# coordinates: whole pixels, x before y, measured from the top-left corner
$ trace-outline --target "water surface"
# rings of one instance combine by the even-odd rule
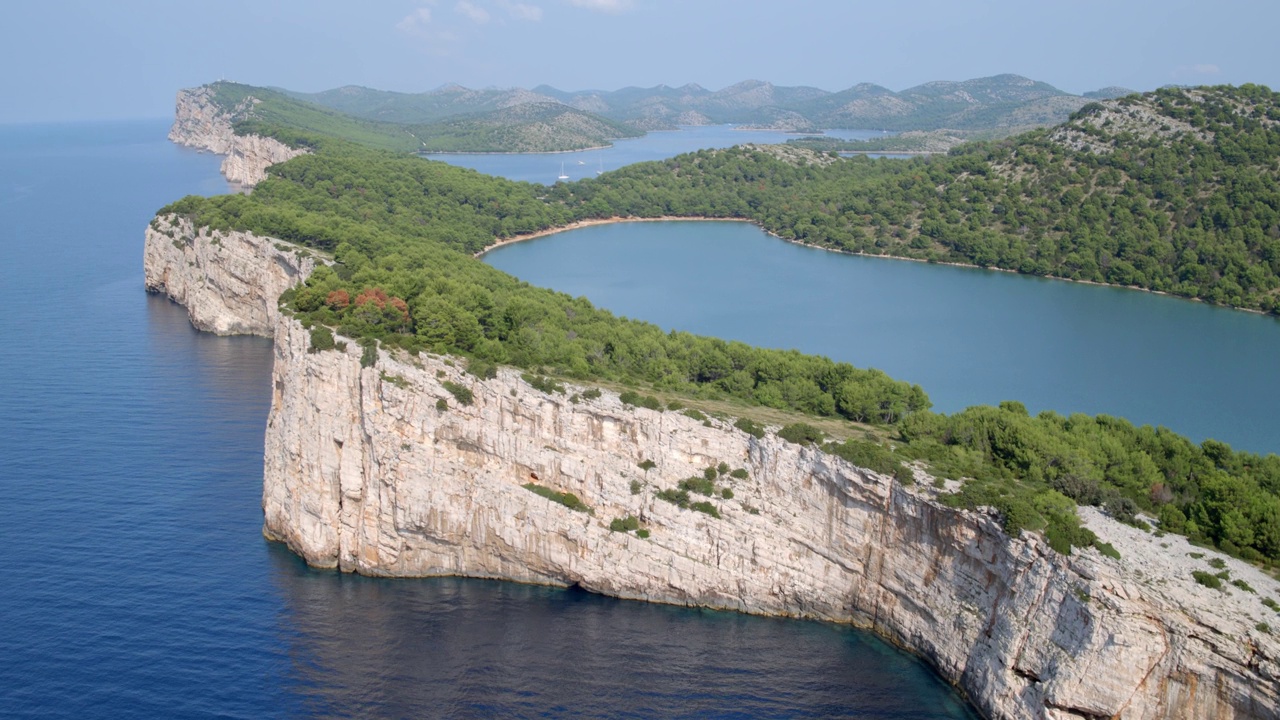
[[[824,355],[920,384],[943,413],[1014,398],[1032,410],[1119,415],[1139,424],[1163,425],[1200,440],[1211,437],[1254,452],[1280,452],[1280,375],[1274,371],[1280,352],[1280,320],[1155,294],[990,271],[839,254],[783,242],[744,222],[663,222],[595,226],[501,247],[485,255],[486,262],[534,284],[589,298],[599,306],[667,328]]]
[[[193,331],[182,308],[142,291],[142,233],[155,209],[188,193],[225,193],[216,157],[174,147],[165,140],[167,121],[0,128],[0,337],[0,497],[4,582],[0,584],[0,718],[548,717],[780,717],[969,718],[956,696],[920,663],[864,633],[839,626],[645,605],[562,590],[458,579],[385,581],[314,571],[260,535],[263,433],[269,400],[271,342],[255,338],[221,338]]]

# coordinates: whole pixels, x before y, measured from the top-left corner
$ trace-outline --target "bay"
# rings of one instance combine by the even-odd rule
[[[430,154],[425,157],[520,181],[552,185],[563,172],[572,181],[595,177],[599,171],[609,171],[638,162],[662,160],[680,154],[708,148],[723,148],[746,143],[775,144],[805,135],[777,131],[741,129],[732,125],[687,126],[677,131],[653,132],[639,138],[614,140],[611,147],[567,153],[457,154]],[[831,130],[823,134],[847,140],[857,140],[882,137],[885,133],[869,130]]]
[[[257,338],[221,338],[193,331],[183,308],[142,291],[142,231],[156,209],[184,195],[226,193],[216,158],[175,147],[166,141],[167,120],[0,128],[0,334],[0,497],[4,582],[0,584],[0,715],[7,718],[518,717],[784,717],[972,718],[970,710],[921,663],[863,632],[837,626],[641,604],[559,589],[464,579],[378,580],[313,570],[261,535],[262,441],[269,400],[271,342]]]
[[[616,313],[684,331],[822,355],[863,367],[877,367],[895,378],[922,385],[939,411],[951,413],[972,405],[1018,399],[1034,412],[1110,414],[1141,424],[1163,425],[1198,440],[1214,438],[1256,453],[1280,452],[1280,426],[1274,415],[1280,404],[1280,377],[1273,370],[1280,353],[1280,320],[1155,294],[982,270],[839,254],[784,242],[749,224],[733,222],[648,222],[593,226],[498,248],[483,256],[488,263],[533,284],[587,298]]]

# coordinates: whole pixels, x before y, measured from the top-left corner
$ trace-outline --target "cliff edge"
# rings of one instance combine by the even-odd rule
[[[225,156],[220,169],[228,181],[242,189],[250,189],[266,177],[266,168],[308,152],[302,149],[294,149],[274,139],[257,135],[238,135],[234,132],[233,122],[251,111],[255,101],[251,96],[235,108],[227,110],[214,103],[214,90],[207,86],[179,90],[176,102],[175,120],[168,137],[174,143]]]
[[[1244,563],[1224,560],[1233,577],[1245,580],[1256,592],[1211,590],[1190,580],[1185,539],[1157,538],[1085,510],[1090,527],[1121,551],[1119,561],[1086,549],[1064,558],[1035,535],[1007,536],[993,517],[940,505],[926,477],[912,487],[776,436],[752,437],[723,422],[627,406],[608,390],[593,399],[582,387],[544,393],[510,369],[484,381],[463,373],[451,358],[363,352],[355,343],[312,353],[307,330],[276,306],[277,293],[311,272],[296,248],[245,233],[207,233],[168,216],[157,219],[147,237],[147,286],[188,305],[197,327],[275,335],[273,394],[264,455],[264,535],[287,544],[314,566],[386,577],[462,575],[581,587],[618,597],[835,621],[870,628],[926,659],[990,718],[1280,718],[1280,644],[1261,621],[1274,618],[1259,599],[1277,594],[1277,582]],[[662,498],[678,496],[678,483],[721,463],[746,473],[714,475],[714,495],[691,494],[685,508]],[[570,492],[588,508],[575,510],[544,495]]]

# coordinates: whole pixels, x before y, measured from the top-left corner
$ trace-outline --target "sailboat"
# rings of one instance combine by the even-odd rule
[[[562,165],[560,173],[557,180],[562,181],[569,180],[569,176],[565,173],[564,163],[562,160]]]
[[[602,156],[598,156],[598,160],[599,166],[596,172],[597,175],[602,175],[604,171],[602,161]]]

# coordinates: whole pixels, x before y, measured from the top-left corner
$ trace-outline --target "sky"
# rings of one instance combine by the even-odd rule
[[[176,90],[222,79],[310,92],[350,85],[419,93],[453,82],[472,87],[532,87],[545,83],[566,91],[694,83],[715,90],[749,78],[836,91],[867,81],[898,91],[924,82],[1017,73],[1075,93],[1116,85],[1144,91],[1168,84],[1261,83],[1280,90],[1280,55],[1271,36],[1280,23],[1280,4],[1271,0],[993,0],[965,2],[958,0],[795,0],[771,3],[725,0],[175,0],[5,0],[0,19],[0,123],[96,120],[170,116]]]

